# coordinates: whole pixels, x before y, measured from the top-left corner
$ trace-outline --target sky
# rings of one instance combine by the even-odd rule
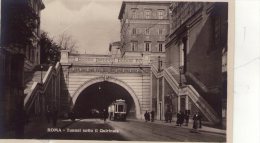
[[[118,19],[119,12],[121,7],[121,1],[103,0],[43,0],[45,5],[45,9],[41,11],[41,30],[47,32],[49,36],[55,40],[62,34],[65,33],[72,36],[72,37],[77,43],[79,53],[96,54],[108,54],[109,43],[120,40],[120,22]]]

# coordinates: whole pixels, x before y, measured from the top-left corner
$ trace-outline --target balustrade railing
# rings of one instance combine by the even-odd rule
[[[186,86],[181,88],[179,85],[178,81],[174,78],[179,77],[174,75],[178,75],[178,71],[172,67],[168,67],[163,70],[163,76],[165,79],[169,84],[174,91],[179,94],[180,93],[184,94],[189,96],[190,98],[200,110],[209,121],[216,123],[218,123],[220,120],[217,114],[213,109],[201,95],[200,97],[200,95],[192,85],[186,85]],[[152,72],[156,75],[158,76],[161,73],[158,73],[156,67],[154,66],[152,66]]]
[[[149,59],[139,58],[134,57],[132,58],[121,58],[105,57],[89,57],[79,56],[81,57],[74,56],[70,56],[69,59],[69,63],[74,63],[95,64],[109,64],[124,65],[128,65],[126,64],[133,65],[148,64],[150,63]]]
[[[34,82],[31,88],[31,90],[26,96],[24,100],[24,108],[28,115],[43,115],[48,110],[56,110],[58,111],[60,106],[58,101],[60,97],[60,84],[61,72],[61,68],[60,63],[57,63],[55,67],[54,66],[50,66],[42,81],[42,83],[40,82]]]
[[[172,74],[176,73],[176,69],[171,68],[171,67],[164,70],[164,76],[166,79],[175,90],[178,88],[177,93],[180,92],[182,92],[186,93],[195,104],[209,121],[216,123],[218,123],[220,120],[217,114],[213,109],[207,102],[195,89],[192,85],[187,85],[184,87],[180,88],[177,81]]]

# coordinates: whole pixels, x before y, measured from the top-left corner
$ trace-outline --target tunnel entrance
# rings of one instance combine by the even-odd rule
[[[99,117],[101,112],[105,109],[107,110],[109,105],[114,101],[120,99],[126,100],[125,101],[127,105],[127,118],[135,118],[136,116],[136,111],[134,101],[129,92],[121,86],[115,83],[107,81],[101,81],[103,82],[98,82],[93,84],[89,86],[80,93],[76,101],[73,109],[74,113],[76,113],[78,117],[83,118],[97,118]]]

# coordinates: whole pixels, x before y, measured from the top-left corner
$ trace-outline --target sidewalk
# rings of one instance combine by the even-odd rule
[[[180,126],[176,126],[176,120],[174,120],[170,123],[166,123],[165,121],[161,120],[156,120],[153,122],[149,122],[151,123],[163,125],[172,126],[175,128],[182,128],[188,129],[192,130],[193,128],[192,129],[193,125],[193,121],[190,121],[188,124],[188,126],[185,126],[185,122],[181,127]],[[224,130],[216,128],[205,126],[204,126],[202,122],[202,128],[200,128],[199,127],[198,132],[204,132],[217,134],[226,135],[226,130]],[[126,120],[140,122],[145,122],[144,120],[132,119],[128,119]]]

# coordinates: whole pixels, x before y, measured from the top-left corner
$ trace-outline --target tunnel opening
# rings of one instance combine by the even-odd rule
[[[103,82],[98,82],[93,84],[89,86],[80,93],[76,101],[74,106],[73,111],[79,119],[80,118],[99,118],[101,113],[104,109],[108,110],[108,106],[113,102],[119,99],[125,100],[125,101],[127,105],[127,118],[136,118],[136,110],[134,101],[129,92],[121,86],[115,83],[110,82],[106,81],[101,81]]]

